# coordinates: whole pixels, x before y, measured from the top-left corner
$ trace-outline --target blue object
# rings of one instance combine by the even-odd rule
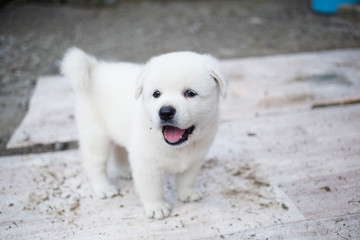
[[[328,14],[336,14],[337,10],[337,6],[343,4],[349,4],[360,3],[360,0],[312,0],[311,2],[311,6],[314,11],[319,13]]]

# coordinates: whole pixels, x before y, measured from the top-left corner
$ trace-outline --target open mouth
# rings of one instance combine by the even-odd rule
[[[164,127],[163,125],[162,131],[164,138],[165,142],[171,145],[177,145],[182,143],[188,140],[188,136],[192,133],[195,128],[196,127],[192,126],[186,129],[181,129],[174,126],[169,125],[165,125]]]

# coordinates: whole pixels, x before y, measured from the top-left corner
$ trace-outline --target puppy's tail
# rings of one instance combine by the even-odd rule
[[[93,69],[97,63],[96,58],[92,57],[81,50],[75,47],[74,47],[67,50],[61,64],[61,73],[68,79],[74,90],[79,91],[86,91],[89,87],[91,79],[91,76]]]

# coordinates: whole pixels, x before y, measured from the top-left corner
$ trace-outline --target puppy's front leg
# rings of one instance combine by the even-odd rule
[[[144,206],[147,217],[151,218],[160,219],[167,217],[170,213],[170,208],[168,204],[164,201],[163,196],[163,187],[162,172],[157,169],[149,167],[149,165],[144,166],[144,165],[137,163],[132,165],[133,175],[135,186]],[[146,162],[146,159],[143,160]]]
[[[194,185],[195,179],[199,170],[201,166],[201,164],[194,164],[193,166],[184,172],[176,174],[176,188],[178,195],[179,200],[183,202],[188,202],[197,201],[201,199],[202,199],[202,195],[200,191],[194,187]]]

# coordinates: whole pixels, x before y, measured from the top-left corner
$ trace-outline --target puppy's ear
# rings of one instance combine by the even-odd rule
[[[135,88],[135,99],[138,99],[141,95],[143,91],[143,86],[146,74],[144,69],[143,72],[141,72],[137,79],[137,80]]]
[[[227,80],[220,70],[220,65],[218,61],[213,57],[209,55],[205,55],[207,67],[210,75],[216,82],[219,88],[221,96],[224,98],[226,97],[227,93]]]

